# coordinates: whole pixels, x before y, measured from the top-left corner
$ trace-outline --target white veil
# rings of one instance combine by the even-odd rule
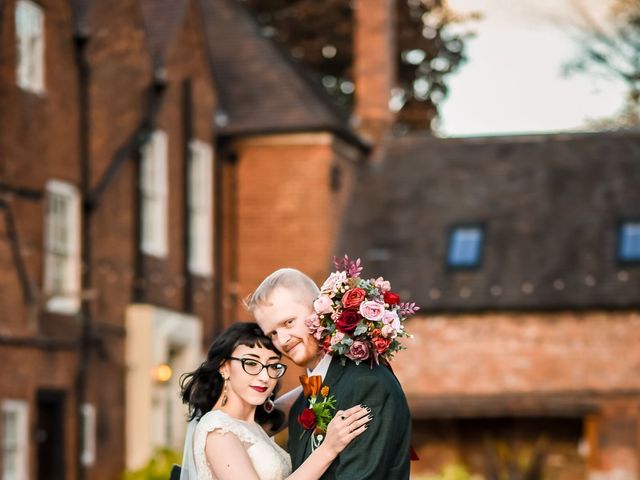
[[[180,480],[197,480],[197,475],[194,454],[194,448],[193,444],[194,438],[194,433],[199,419],[194,419],[189,422],[185,437],[181,470]]]

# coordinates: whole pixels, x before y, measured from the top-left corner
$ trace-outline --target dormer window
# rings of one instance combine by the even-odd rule
[[[631,221],[625,221],[621,223],[619,229],[618,252],[618,258],[620,262],[629,263],[640,263],[640,220],[635,220]]]
[[[480,226],[458,226],[453,228],[449,236],[447,259],[447,266],[454,269],[473,269],[478,267],[481,261],[484,235],[484,229]]]

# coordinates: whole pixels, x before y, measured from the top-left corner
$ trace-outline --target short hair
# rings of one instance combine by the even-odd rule
[[[256,308],[266,304],[273,291],[280,287],[288,290],[297,296],[297,301],[311,305],[314,300],[319,296],[320,292],[319,288],[311,278],[299,270],[292,268],[282,268],[268,275],[252,294],[247,297],[244,302],[246,307],[250,312],[254,312]]]

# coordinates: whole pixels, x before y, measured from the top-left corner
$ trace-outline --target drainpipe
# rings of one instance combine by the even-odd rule
[[[78,77],[79,99],[79,132],[80,166],[81,214],[81,292],[86,292],[91,289],[92,281],[92,262],[90,234],[91,230],[91,206],[88,201],[90,193],[91,159],[90,152],[90,113],[89,94],[90,68],[86,54],[89,36],[78,31],[74,37],[75,55]],[[93,338],[92,312],[89,298],[85,295],[81,295],[81,304],[80,315],[81,327],[79,351],[79,360],[76,381],[76,433],[77,445],[76,454],[77,476],[78,480],[85,480],[87,476],[86,468],[82,461],[83,446],[86,442],[84,436],[82,407],[87,397],[87,388],[91,357],[91,346]]]
[[[237,242],[238,238],[237,225],[237,167],[238,157],[232,146],[230,137],[220,137],[215,140],[216,150],[214,167],[215,193],[214,224],[214,256],[215,256],[213,329],[212,333],[214,337],[221,333],[227,325],[237,320],[238,296],[237,290],[238,278],[238,253]],[[231,312],[230,318],[225,318],[225,294],[229,295],[231,307]],[[224,211],[226,207],[228,215],[228,223],[224,223]],[[228,168],[228,181],[225,185],[223,176]],[[228,264],[228,272],[224,271],[224,266]],[[227,287],[227,293],[224,288],[225,283]]]
[[[193,136],[192,84],[190,79],[184,79],[181,86],[182,92],[182,113],[183,147],[183,217],[184,221],[183,236],[183,263],[182,274],[184,279],[183,294],[183,311],[189,313],[193,313],[193,278],[190,271],[189,265],[189,261],[191,254],[191,244],[190,240],[191,232],[191,219],[189,213],[189,205],[190,201],[189,196],[190,187],[189,178],[191,158],[191,152],[190,143]]]

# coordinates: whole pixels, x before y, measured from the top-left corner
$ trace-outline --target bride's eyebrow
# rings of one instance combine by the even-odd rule
[[[247,353],[242,356],[244,357],[253,357],[257,359],[261,359],[260,358],[258,355],[250,353]]]

